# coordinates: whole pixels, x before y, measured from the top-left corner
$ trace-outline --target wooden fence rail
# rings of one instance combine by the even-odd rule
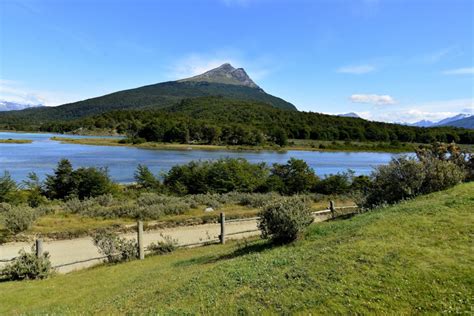
[[[255,221],[260,219],[260,217],[238,218],[240,219],[225,220],[225,213],[220,213],[219,219],[220,229],[220,235],[218,235],[216,239],[212,239],[198,242],[178,245],[177,248],[184,248],[221,243],[219,244],[225,244],[226,238],[228,236],[240,235],[241,234],[257,232],[260,229],[256,229],[234,232],[230,233],[226,233],[225,224],[228,223],[235,223],[247,221]],[[151,250],[145,249],[143,241],[143,221],[137,221],[137,235],[138,259],[142,261],[145,257],[145,253],[153,252]],[[331,218],[337,217],[337,210],[344,209],[357,209],[357,206],[348,206],[336,207],[334,202],[330,201],[329,209],[312,212],[312,216],[318,216],[326,214],[331,214]],[[87,262],[106,259],[109,256],[101,256],[57,265],[52,268],[59,268],[73,265]],[[35,239],[35,254],[38,258],[42,256],[43,252],[43,241],[40,239]],[[9,259],[0,259],[0,263],[5,263],[12,262],[19,257],[14,257]],[[111,255],[121,255],[119,253]]]

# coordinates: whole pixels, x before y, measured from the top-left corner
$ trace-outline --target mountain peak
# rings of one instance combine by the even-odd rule
[[[206,82],[228,84],[245,86],[251,88],[262,89],[251,79],[243,68],[235,68],[229,63],[225,63],[220,66],[204,73],[190,78],[179,80],[179,82]]]

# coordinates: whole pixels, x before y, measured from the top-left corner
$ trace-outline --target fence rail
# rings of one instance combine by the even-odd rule
[[[260,219],[260,217],[239,218],[237,219],[225,220],[225,213],[220,213],[220,217],[219,221],[220,227],[220,235],[216,236],[218,238],[198,242],[178,245],[177,248],[185,248],[205,245],[218,244],[225,244],[226,237],[261,231],[258,229],[253,229],[229,233],[225,233],[225,223],[235,223],[249,221],[256,221]],[[145,253],[151,253],[153,250],[146,249],[143,245],[143,221],[138,221],[136,226],[137,228],[137,237],[138,259],[143,260],[145,257]],[[335,207],[334,201],[330,201],[330,205],[329,209],[312,212],[313,217],[327,214],[331,214],[331,218],[337,217],[336,210],[347,209],[357,209],[357,206],[349,206]],[[60,264],[53,266],[55,269],[69,266],[88,262],[106,259],[108,256],[102,256],[80,260],[68,263]],[[43,250],[43,244],[41,239],[37,239],[35,242],[35,248],[36,256],[38,257],[42,256]],[[8,263],[13,261],[19,257],[14,257],[7,259],[0,259],[0,263]],[[120,253],[111,255],[120,255]]]

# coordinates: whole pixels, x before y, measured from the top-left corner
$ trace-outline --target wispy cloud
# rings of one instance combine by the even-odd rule
[[[470,75],[474,74],[474,67],[468,67],[464,68],[460,68],[443,71],[443,74],[448,75]]]
[[[424,55],[418,58],[417,58],[419,62],[427,64],[434,64],[439,62],[444,59],[451,57],[458,56],[460,53],[459,49],[454,47],[449,47],[447,48],[441,49]]]
[[[350,96],[350,97],[351,102],[358,103],[366,103],[376,105],[391,105],[396,103],[396,101],[392,96],[388,95],[366,94],[354,94]]]
[[[366,64],[362,65],[357,65],[341,67],[337,69],[337,72],[341,73],[356,74],[364,74],[372,72],[376,70],[376,67],[372,65]]]
[[[2,100],[24,104],[33,104],[35,105],[40,104],[48,106],[53,106],[75,101],[82,99],[80,97],[67,94],[67,93],[55,91],[40,91],[27,88],[20,82],[13,80],[0,79],[0,99]]]

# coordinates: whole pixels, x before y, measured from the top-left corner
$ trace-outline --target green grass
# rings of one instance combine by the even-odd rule
[[[473,249],[474,205],[474,183],[460,185],[449,190],[424,196],[392,207],[383,208],[348,219],[312,225],[303,240],[287,246],[274,247],[260,240],[251,240],[246,244],[233,242],[228,244],[180,250],[170,255],[149,257],[145,260],[112,266],[102,266],[40,281],[0,283],[1,302],[0,314],[85,313],[113,314],[130,312],[137,313],[212,314],[283,313],[344,314],[363,314],[474,313],[474,253]]]

